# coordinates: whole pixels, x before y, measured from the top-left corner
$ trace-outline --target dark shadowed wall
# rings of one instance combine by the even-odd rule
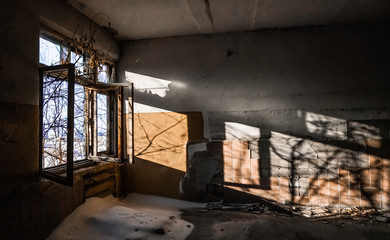
[[[261,196],[283,202],[287,200],[306,204],[327,205],[371,205],[389,207],[388,164],[388,154],[383,146],[388,143],[390,115],[389,78],[390,51],[389,24],[366,24],[300,28],[195,36],[124,42],[121,46],[121,59],[119,63],[119,81],[135,82],[135,99],[137,103],[175,112],[201,111],[204,122],[204,135],[210,141],[222,144],[201,143],[187,144],[188,169],[182,181],[190,195],[195,192],[198,199],[208,200],[208,196],[221,195],[220,187],[249,195]],[[374,157],[381,161],[380,170],[369,161]],[[225,191],[224,198],[239,201],[235,196]],[[382,147],[372,149],[369,141],[374,141]]]
[[[53,1],[43,0],[36,1],[16,0],[3,3],[0,12],[1,33],[0,38],[0,124],[0,175],[2,180],[12,178],[12,182],[19,179],[30,178],[38,174],[38,124],[39,84],[39,36],[42,25],[70,39],[78,26],[88,28],[90,21],[64,1],[57,0]],[[92,23],[93,28],[97,28],[96,37],[96,48],[105,53],[110,49],[111,56],[114,60],[119,58],[119,47],[117,42],[111,38],[108,34]]]
[[[84,183],[82,178],[75,178],[74,187],[68,187],[38,178],[39,168],[38,163],[39,95],[39,37],[42,25],[70,39],[77,26],[84,26],[86,30],[90,23],[90,20],[62,0],[39,0],[35,1],[21,0],[1,1],[0,14],[0,153],[0,234],[2,239],[45,239],[56,226],[69,214],[84,201]],[[96,37],[96,47],[105,52],[111,48],[111,56],[116,60],[119,56],[119,44],[108,34],[93,24],[92,27],[97,28]]]

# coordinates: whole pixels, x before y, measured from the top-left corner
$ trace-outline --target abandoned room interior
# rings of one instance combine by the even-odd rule
[[[249,204],[263,201],[279,207],[294,206],[371,209],[388,211],[390,204],[390,0],[114,0],[110,1],[96,0],[3,0],[0,9],[0,239],[45,239],[69,215],[88,201],[99,201],[108,197],[114,202],[129,196],[153,196],[199,203]]]

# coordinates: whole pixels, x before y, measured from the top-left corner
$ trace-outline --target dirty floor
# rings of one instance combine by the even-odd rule
[[[351,208],[335,211],[336,209],[302,207],[296,206],[281,206],[268,202],[247,205],[243,204],[237,205],[214,203],[202,204],[142,194],[133,193],[121,199],[110,196],[103,198],[89,198],[62,222],[51,234],[47,239],[60,240],[82,240],[86,239],[125,240],[143,239],[152,240],[177,240],[192,239],[196,240],[229,239],[239,240],[244,239],[259,239],[263,240],[272,239],[302,239],[306,240],[319,239],[367,240],[371,239],[390,240],[390,212],[371,209],[365,209]],[[303,214],[310,216],[304,218]]]
[[[390,224],[377,222],[366,224],[359,223],[350,218],[337,217],[317,219],[313,219],[300,216],[290,216],[283,214],[277,215],[257,214],[239,211],[214,210],[196,209],[183,209],[182,219],[192,223],[195,227],[187,239],[199,240],[202,239],[259,239],[263,240],[274,239],[300,239],[304,240],[319,239],[340,239],[367,240],[371,239],[390,240]]]

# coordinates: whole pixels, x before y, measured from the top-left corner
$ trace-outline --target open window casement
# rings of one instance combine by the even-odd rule
[[[75,74],[76,69],[74,64],[67,64],[40,68],[40,168],[40,172],[42,176],[67,185],[73,185],[73,170],[91,164],[92,160],[115,161],[128,161],[129,155],[128,144],[132,144],[128,139],[126,130],[129,120],[129,114],[124,112],[126,108],[122,93],[130,91],[124,89],[130,88],[129,84],[113,83],[93,83],[86,81]]]
[[[69,121],[74,118],[74,91],[75,87],[74,74],[75,71],[73,63],[72,64],[64,65],[40,68],[40,153],[39,161],[40,172],[42,176],[46,177],[58,182],[68,185],[73,185],[73,179],[74,143],[74,121]]]

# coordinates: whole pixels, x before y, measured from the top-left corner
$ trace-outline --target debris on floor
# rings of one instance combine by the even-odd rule
[[[290,209],[282,204],[276,203],[261,199],[262,200],[258,202],[260,203],[246,204],[227,203],[217,202],[210,202],[206,205],[206,209],[209,210],[233,210],[231,211],[237,210],[254,213],[257,214],[263,214],[261,213],[272,215],[285,216],[289,216],[292,214],[291,209]]]
[[[282,204],[261,199],[258,203],[248,204],[230,204],[219,202],[209,202],[203,212],[207,212],[210,210],[227,210],[249,212],[255,214],[265,214],[275,216],[286,216],[286,217],[294,215],[302,216],[313,219],[323,219],[322,223],[326,224],[330,223],[324,219],[331,218],[349,219],[362,225],[373,224],[376,222],[385,223],[390,223],[390,211],[383,211],[372,208],[352,207],[339,208],[333,207],[315,207],[296,205],[290,203]],[[344,228],[344,221],[340,219],[339,225]]]
[[[370,224],[375,222],[379,222],[386,223],[390,222],[390,211],[377,210],[373,208],[349,207],[345,208],[323,207],[318,207],[296,206],[292,206],[291,208],[294,214],[300,215],[311,218],[333,218],[337,217],[339,218],[350,219],[363,225],[366,224]]]

